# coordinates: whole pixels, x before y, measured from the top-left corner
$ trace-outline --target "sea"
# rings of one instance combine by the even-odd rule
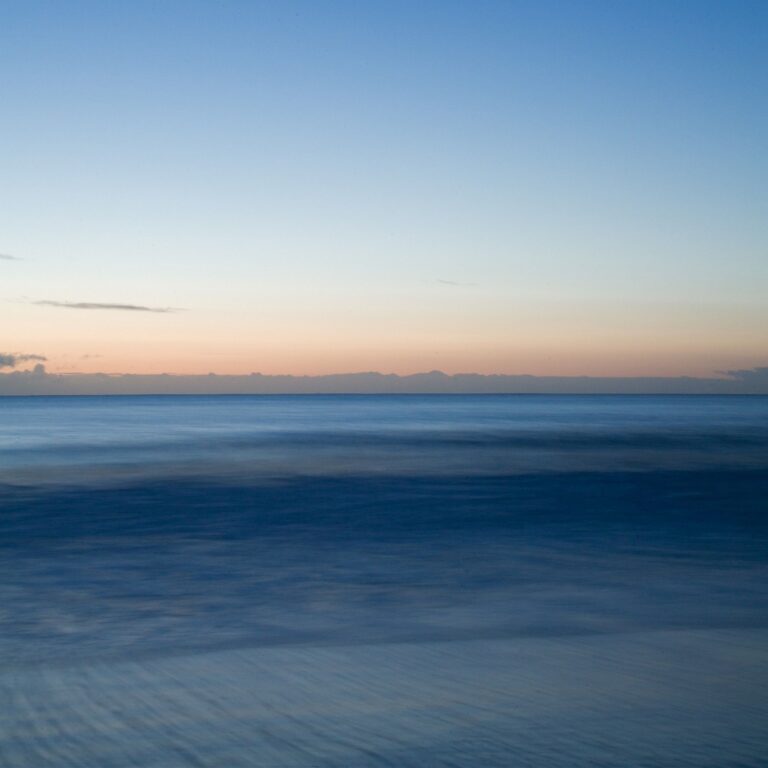
[[[768,766],[768,396],[278,395],[261,396],[0,397],[0,768],[356,767],[669,766],[758,768]]]

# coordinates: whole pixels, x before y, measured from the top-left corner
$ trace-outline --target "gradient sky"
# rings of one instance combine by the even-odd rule
[[[314,374],[357,370],[610,375],[708,375],[717,370],[767,365],[768,350],[768,2],[756,2],[426,2],[44,2],[4,0],[0,10],[0,255],[0,291],[0,352],[45,355],[49,371]],[[66,306],[119,304],[171,311]]]

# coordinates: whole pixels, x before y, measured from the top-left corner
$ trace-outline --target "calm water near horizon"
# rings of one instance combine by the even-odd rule
[[[0,399],[0,481],[17,484],[88,483],[101,479],[113,482],[125,476],[159,477],[189,473],[204,477],[221,474],[247,477],[350,474],[540,473],[584,470],[601,471],[765,467],[768,430],[768,396],[724,396],[366,395],[268,396],[140,396],[22,397]]]
[[[0,701],[0,766],[308,766],[441,765],[762,766],[768,754],[768,397],[606,396],[322,396],[0,398]]]

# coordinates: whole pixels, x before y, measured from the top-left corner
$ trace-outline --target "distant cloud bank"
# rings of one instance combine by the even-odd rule
[[[320,376],[242,375],[168,375],[48,374],[40,364],[32,371],[16,371],[0,374],[0,395],[59,395],[187,394],[194,395],[217,394],[695,394],[768,395],[768,367],[730,371],[726,378],[661,377],[568,377],[515,375],[445,374],[439,371],[402,376],[372,372]],[[3,355],[4,367],[12,367],[24,360],[44,360],[40,355]]]
[[[9,261],[19,261],[22,260],[18,257],[8,254],[0,253],[0,260]]]
[[[768,384],[768,367],[756,367],[758,368],[736,370],[732,370],[721,372],[741,382],[751,383],[758,383]]]
[[[80,310],[118,310],[135,312],[168,313],[179,311],[172,308],[153,307],[142,305],[115,303],[87,302],[52,301],[53,300],[40,300],[32,302],[37,305]]]
[[[0,353],[0,368],[14,368],[18,365],[25,362],[34,361],[41,362],[46,361],[47,357],[36,354]],[[2,392],[0,389],[0,395]]]

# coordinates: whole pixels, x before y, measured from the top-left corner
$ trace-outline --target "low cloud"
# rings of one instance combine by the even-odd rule
[[[37,305],[71,309],[88,310],[115,310],[135,312],[166,313],[171,313],[179,310],[167,307],[153,307],[142,305],[115,303],[87,302],[76,302],[43,300],[32,302]]]
[[[46,357],[41,355],[35,354],[0,353],[0,368],[13,368],[22,363],[30,361],[47,361]]]
[[[21,260],[20,258],[12,255],[0,253],[0,260],[11,261],[17,261]]]
[[[760,383],[764,382],[768,383],[768,367],[755,367],[757,368],[723,371],[719,372],[727,375],[739,381],[750,383]]]

